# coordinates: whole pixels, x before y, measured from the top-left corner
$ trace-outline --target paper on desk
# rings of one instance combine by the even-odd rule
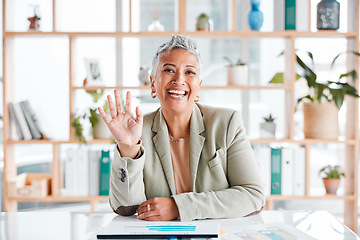
[[[223,224],[225,225],[220,224],[219,233],[219,239],[226,240],[230,239],[233,240],[263,239],[278,240],[316,240],[316,239],[303,232],[295,227],[287,224],[281,223],[273,223],[271,224],[245,225],[244,226],[238,225],[231,225]]]
[[[127,217],[119,216],[115,216],[108,226],[100,230],[97,234],[97,238],[104,238],[109,237],[121,239],[126,237],[145,236],[174,236],[199,237],[213,237],[218,235],[218,221],[210,220],[199,221],[183,222],[176,221],[156,222],[151,222],[135,219],[137,218],[133,216]]]

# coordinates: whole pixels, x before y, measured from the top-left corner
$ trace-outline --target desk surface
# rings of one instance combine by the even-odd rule
[[[70,212],[28,212],[6,213],[0,213],[0,240],[10,240],[35,239],[40,240],[44,239],[75,240],[91,240],[96,239],[96,233],[100,228],[109,224],[112,219],[117,214],[111,213],[104,213],[92,212],[88,213]],[[329,213],[325,211],[263,211],[258,215],[243,218],[219,220],[220,227],[226,231],[230,229],[236,229],[236,226],[249,226],[279,223],[294,227],[314,238],[319,239],[334,239],[338,240],[345,239],[360,239],[360,238]],[[222,235],[220,239],[242,239],[228,231],[226,235]]]

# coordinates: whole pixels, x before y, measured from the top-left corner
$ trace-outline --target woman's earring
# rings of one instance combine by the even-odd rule
[[[151,95],[151,97],[154,98],[156,98],[157,95],[155,91],[154,93],[152,90]]]
[[[199,102],[200,98],[201,97],[197,96],[196,97],[194,100],[194,102]]]

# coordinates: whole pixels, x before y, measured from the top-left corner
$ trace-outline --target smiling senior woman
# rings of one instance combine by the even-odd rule
[[[144,116],[137,106],[135,119],[131,114],[131,94],[127,91],[125,108],[123,111],[119,91],[115,90],[115,105],[110,95],[108,99],[111,118],[107,116],[101,108],[98,108],[104,120],[117,142],[117,146],[111,172],[109,201],[113,210],[120,215],[131,215],[137,212],[139,219],[154,221],[171,220],[178,218],[183,222],[196,219],[240,217],[255,213],[261,210],[264,204],[264,196],[259,173],[249,141],[244,129],[240,112],[228,109],[211,107],[194,103],[199,100],[199,90],[202,82],[200,78],[200,58],[196,42],[191,38],[175,34],[170,41],[160,46],[153,60],[151,78],[151,96],[160,100],[161,108]]]

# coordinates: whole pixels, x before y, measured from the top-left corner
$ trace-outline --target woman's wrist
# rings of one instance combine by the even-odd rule
[[[121,157],[128,157],[134,159],[136,158],[140,150],[141,142],[141,140],[139,140],[137,144],[133,145],[131,145],[124,143],[119,142],[117,143],[117,147],[120,153]]]

